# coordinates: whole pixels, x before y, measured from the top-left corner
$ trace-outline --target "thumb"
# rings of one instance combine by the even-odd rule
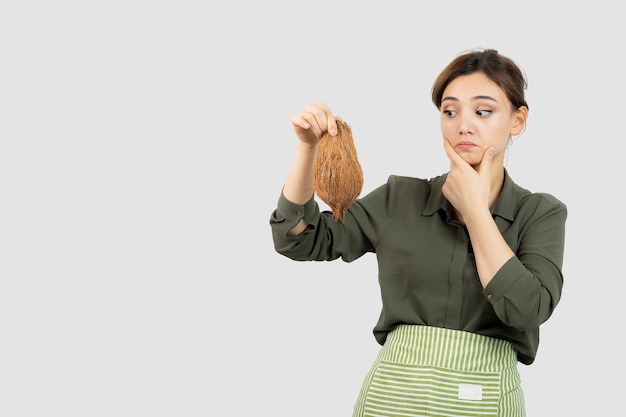
[[[491,165],[495,148],[492,146],[486,150],[480,163],[478,171],[479,171],[479,174],[486,173],[487,175],[489,174]]]

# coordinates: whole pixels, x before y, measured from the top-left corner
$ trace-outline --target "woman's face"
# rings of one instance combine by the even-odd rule
[[[489,147],[494,146],[493,163],[503,164],[504,156],[509,138],[513,135],[519,134],[523,129],[527,112],[525,108],[520,111],[513,112],[510,103],[503,90],[482,73],[475,73],[455,78],[446,88],[443,93],[441,105],[441,130],[444,139],[449,141],[453,148],[465,161],[474,166],[480,163],[485,152]]]

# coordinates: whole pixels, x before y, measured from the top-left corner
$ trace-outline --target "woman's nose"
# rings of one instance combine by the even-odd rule
[[[470,122],[466,119],[464,118],[460,120],[459,127],[459,134],[464,135],[471,133]]]

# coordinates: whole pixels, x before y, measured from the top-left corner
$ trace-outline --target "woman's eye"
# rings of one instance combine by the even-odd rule
[[[443,110],[443,113],[450,117],[454,117],[452,116],[456,115],[456,111],[452,110]]]
[[[477,110],[476,114],[477,113],[480,116],[486,116],[492,112],[491,110]]]

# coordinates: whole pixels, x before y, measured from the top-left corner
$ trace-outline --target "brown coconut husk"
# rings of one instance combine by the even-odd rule
[[[346,212],[349,206],[356,201],[362,190],[364,181],[362,169],[358,159],[350,125],[340,118],[336,118],[338,132],[336,136],[332,136],[327,132],[321,139],[314,163],[314,185],[317,195],[331,208],[334,221],[344,221]]]

